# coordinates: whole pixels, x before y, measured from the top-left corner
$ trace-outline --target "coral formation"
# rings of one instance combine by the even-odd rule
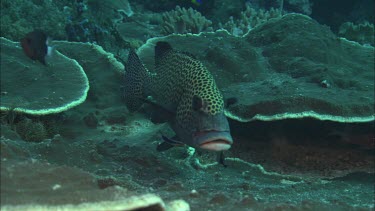
[[[100,42],[104,40],[104,37],[109,35],[109,31],[104,28],[101,27],[95,23],[95,22],[88,19],[82,19],[84,20],[74,22],[72,21],[68,22],[65,28],[68,40],[71,41],[90,42],[94,43],[96,42]]]
[[[366,44],[373,44],[373,25],[344,24],[340,39],[334,34],[341,23],[348,21],[355,23],[374,18],[353,19],[341,10],[348,1],[296,0],[222,0],[218,1],[120,0],[3,0],[1,4],[1,35],[16,40],[36,28],[40,28],[53,38],[69,40],[50,42],[57,50],[44,66],[26,57],[18,43],[1,38],[1,92],[0,101],[1,135],[0,139],[1,161],[1,210],[161,210],[172,211],[206,210],[373,210],[374,140],[374,47]],[[155,151],[163,136],[173,137],[173,130],[166,124],[155,125],[141,114],[147,110],[146,105],[134,115],[130,114],[124,103],[124,64],[123,60],[131,47],[137,49],[142,61],[151,73],[154,66],[154,50],[156,41],[167,41],[177,50],[190,53],[204,64],[212,74],[225,99],[238,99],[225,106],[233,137],[237,141],[223,159],[228,168],[221,166],[216,155],[189,147],[176,147],[162,153]],[[330,9],[326,13],[337,21],[334,32],[305,15],[293,14],[282,15],[278,8],[285,13],[294,12],[311,13],[312,3]],[[230,21],[221,27],[228,30],[205,33],[218,28],[218,22],[226,23],[231,15]],[[356,1],[367,8],[371,0]],[[362,16],[364,11],[351,8],[349,12],[357,12]],[[333,27],[321,17],[320,22]],[[368,31],[362,34],[358,31],[360,27]],[[340,10],[334,9],[339,3]],[[363,45],[347,40],[355,40]]]
[[[37,115],[43,115],[53,113],[58,113],[69,109],[82,103],[86,98],[89,87],[87,76],[80,65],[76,61],[71,59],[56,51],[47,59],[47,65],[35,62],[26,56],[20,47],[18,42],[13,42],[4,38],[0,38],[1,50],[1,90],[3,94],[0,96],[1,102],[0,110],[8,110],[14,107],[13,111]]]
[[[113,0],[109,1],[93,0],[87,0],[87,4],[90,9],[95,13],[97,12],[104,13],[108,13],[113,12],[113,11],[122,13],[129,17],[133,15],[134,13],[130,5],[128,0]]]
[[[55,41],[57,50],[80,63],[85,69],[85,73],[90,80],[90,90],[88,94],[87,100],[94,101],[95,107],[100,109],[113,108],[114,105],[122,105],[121,97],[119,96],[121,92],[119,85],[122,81],[123,72],[124,68],[123,64],[116,60],[113,54],[104,51],[102,47],[94,44],[62,41]]]
[[[374,45],[374,24],[367,22],[359,24],[355,24],[351,22],[345,22],[340,26],[338,34],[343,37],[349,40],[359,42],[357,43],[363,44]]]
[[[10,133],[17,133],[18,137],[26,141],[36,142],[40,142],[48,138],[50,138],[59,134],[61,124],[57,120],[56,116],[47,115],[45,116],[35,116],[20,114],[15,113],[17,112],[6,111],[1,113],[11,112],[11,114],[6,114],[13,117],[12,121],[5,121],[0,123],[4,126],[4,131],[2,130],[6,136],[13,135]]]
[[[151,39],[138,50],[138,54],[148,69],[152,71],[154,46],[157,41],[165,41],[170,43],[178,49],[185,49],[203,61],[205,66],[212,71],[218,85],[222,90],[225,98],[236,97],[240,100],[227,109],[227,115],[235,120],[242,121],[264,120],[268,121],[280,119],[313,117],[322,120],[328,120],[340,122],[366,122],[374,120],[373,95],[374,85],[373,80],[374,76],[373,47],[367,47],[354,44],[345,40],[338,39],[327,27],[322,26],[307,16],[298,14],[287,14],[280,18],[274,18],[255,28],[243,37],[234,37],[223,31],[218,31],[214,33],[203,33],[199,35],[173,35]],[[326,82],[327,86],[321,84]]]
[[[23,120],[19,121],[16,125],[16,131],[20,136],[23,140],[28,141],[36,142],[40,142],[47,138],[47,131],[43,123],[39,121],[33,121],[30,119],[25,117]]]
[[[269,10],[265,10],[261,9],[257,10],[248,5],[246,5],[246,7],[245,11],[241,12],[240,19],[235,19],[232,15],[227,23],[223,24],[219,24],[220,28],[223,28],[227,30],[232,34],[236,36],[241,36],[245,34],[250,30],[255,27],[263,23],[264,23],[270,19],[283,16],[282,15],[282,11],[280,9],[276,9],[272,8]]]
[[[171,0],[157,0],[159,1],[151,0],[143,0],[141,4],[138,5],[140,5],[146,10],[159,13],[161,12],[165,12],[171,10],[173,10],[176,6],[185,7],[190,7],[197,8],[198,6],[191,1],[181,0],[169,1]],[[205,1],[205,4],[208,3],[212,2],[210,1]],[[132,3],[137,3],[137,1],[132,1]]]
[[[0,36],[8,38],[8,39],[17,40],[21,39],[25,34],[38,28],[41,28],[46,31],[49,35],[55,39],[65,39],[65,30],[64,30],[66,19],[61,7],[59,7],[59,1],[41,1],[19,0],[1,0],[1,20],[0,18],[1,27]]]
[[[110,1],[92,0],[87,0],[86,7],[87,5],[88,10],[81,16],[90,19],[95,23],[105,28],[109,29],[118,22],[121,22],[128,17],[131,17],[134,13],[130,5],[128,0],[114,0]]]
[[[204,31],[212,31],[211,27],[212,22],[201,15],[201,13],[191,8],[188,9],[177,6],[174,10],[164,13],[162,19],[163,17],[162,29],[164,34],[168,35],[173,33],[180,34],[190,33],[197,34]]]
[[[0,123],[3,124],[7,124],[11,126],[11,128],[14,124],[18,116],[19,116],[17,112],[14,111],[15,107],[9,107],[9,109],[5,110],[0,112]]]

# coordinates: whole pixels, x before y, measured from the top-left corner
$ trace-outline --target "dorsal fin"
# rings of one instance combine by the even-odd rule
[[[160,58],[161,58],[167,53],[173,50],[173,49],[169,43],[167,42],[160,41],[156,43],[155,50],[155,63],[157,64]]]
[[[139,109],[143,103],[140,99],[144,97],[144,85],[148,79],[147,71],[134,50],[132,49],[129,53],[128,60],[125,66],[124,95],[126,104],[129,110],[129,111],[133,112]]]

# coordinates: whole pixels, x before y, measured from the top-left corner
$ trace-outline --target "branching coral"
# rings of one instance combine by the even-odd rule
[[[360,24],[354,24],[350,22],[346,22],[341,25],[339,31],[339,35],[349,40],[359,42],[357,43],[374,45],[374,25],[368,22]]]
[[[211,27],[212,22],[203,16],[197,11],[191,8],[188,9],[177,6],[174,10],[164,13],[162,19],[163,19],[162,28],[164,34],[168,34],[175,33],[177,34],[192,33],[196,34],[205,31],[212,31]]]
[[[236,36],[241,36],[247,33],[248,31],[256,26],[265,22],[272,18],[280,17],[282,15],[282,11],[279,10],[281,9],[277,9],[271,8],[271,9],[267,11],[262,9],[256,10],[247,5],[245,11],[241,12],[240,19],[235,20],[232,16],[230,19],[227,23],[223,24],[220,24],[220,27],[225,29],[227,30],[232,34]]]

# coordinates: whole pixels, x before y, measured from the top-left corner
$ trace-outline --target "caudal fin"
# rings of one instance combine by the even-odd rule
[[[133,112],[139,109],[143,103],[142,99],[144,98],[144,88],[145,82],[148,77],[148,73],[146,69],[140,60],[134,49],[129,52],[128,60],[125,66],[125,79],[124,94],[126,105],[129,111]]]

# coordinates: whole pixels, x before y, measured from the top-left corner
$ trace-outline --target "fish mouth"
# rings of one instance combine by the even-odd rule
[[[200,131],[195,133],[193,137],[195,142],[199,147],[199,148],[212,151],[222,151],[230,149],[231,145],[233,142],[233,140],[231,136],[229,131],[220,131],[211,130],[207,131]]]

